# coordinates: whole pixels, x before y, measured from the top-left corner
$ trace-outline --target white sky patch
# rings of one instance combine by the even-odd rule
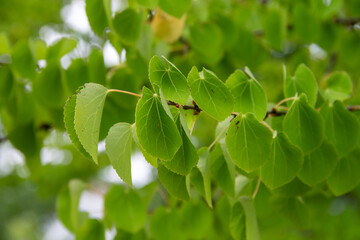
[[[88,212],[90,218],[94,218],[99,219],[103,218],[104,214],[104,200],[102,195],[93,191],[85,190],[82,194],[80,199],[79,206],[79,210],[82,211]]]
[[[325,52],[321,47],[320,47],[316,44],[313,43],[309,45],[309,49],[311,57],[312,58],[315,60],[324,60],[327,56],[326,50]]]
[[[13,147],[11,143],[8,141],[0,144],[0,177],[5,176],[11,173],[12,171],[16,170],[17,174],[21,177],[27,177],[28,174],[27,171],[24,171],[24,168],[26,168],[25,164],[24,155],[19,151]]]
[[[148,163],[146,161],[141,152],[137,151],[131,155],[131,167],[132,181],[135,188],[140,188],[146,185],[152,181],[153,180],[152,171],[153,167]],[[117,184],[122,183],[124,183],[120,178],[112,166],[109,166],[105,168],[100,172],[100,178],[104,181]]]
[[[86,14],[85,7],[85,1],[83,0],[72,0],[72,2],[68,5],[64,6],[62,10],[61,11],[61,16],[64,22],[72,29],[83,34],[91,32],[91,28],[88,21]]]
[[[70,233],[60,221],[56,218],[53,219],[46,224],[45,223],[44,229],[45,233],[43,237],[44,240],[70,240],[74,239],[74,235]]]
[[[105,44],[103,51],[104,60],[106,67],[112,67],[119,64],[120,62],[120,60],[119,55],[115,49],[110,43],[108,40]]]
[[[72,154],[70,151],[66,150],[64,150],[52,147],[43,147],[40,152],[41,160],[42,165],[50,164],[57,165],[61,164],[65,165],[70,163],[72,160]]]
[[[64,37],[68,37],[68,35],[57,31],[53,28],[49,26],[45,26],[41,28],[39,32],[40,38],[45,41],[48,46],[52,45],[53,44],[59,40]]]

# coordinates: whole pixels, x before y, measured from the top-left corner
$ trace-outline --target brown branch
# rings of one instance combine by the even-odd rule
[[[334,23],[341,25],[348,26],[348,27],[352,27],[352,28],[358,23],[360,23],[360,17],[337,17],[334,19]]]

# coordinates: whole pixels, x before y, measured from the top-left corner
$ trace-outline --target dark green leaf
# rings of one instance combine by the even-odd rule
[[[303,162],[303,154],[301,150],[297,147],[291,143],[285,133],[279,132],[280,133],[275,132],[272,147],[272,151],[270,160],[261,168],[261,178],[265,185],[272,189],[279,187],[288,183],[295,178],[298,173],[301,169]]]
[[[131,189],[126,189],[119,185],[114,185],[107,193],[105,197],[105,214],[118,228],[128,232],[134,233],[140,230],[143,226],[146,220],[147,213],[146,211],[146,207],[143,202],[138,193]]]
[[[324,141],[322,145],[317,149],[309,154],[305,156],[304,161],[303,167],[298,176],[303,182],[310,186],[313,186],[327,179],[330,175],[334,169],[337,163],[338,157],[334,147],[330,144]]]
[[[168,0],[158,0],[159,2],[159,7],[166,12],[171,15],[177,18],[179,18],[189,9],[191,4],[191,0],[180,0],[176,1]]]
[[[111,17],[111,1],[109,0],[86,0],[85,3],[86,3],[85,8],[89,23],[92,29],[97,35],[102,36],[104,35],[104,32],[105,28],[109,26],[109,20]]]
[[[101,51],[97,49],[93,49],[89,57],[88,63],[89,77],[89,81],[91,82],[100,84],[105,85],[106,81],[106,75],[107,71],[104,63],[104,59],[103,55]]]
[[[181,221],[178,213],[177,213],[175,209],[166,209],[165,207],[161,206],[156,209],[156,211],[151,215],[150,220],[150,232],[151,236],[153,239],[162,240],[174,239],[175,240],[182,239],[181,236],[184,233],[181,230],[180,225],[181,227]]]
[[[10,68],[6,66],[1,66],[0,69],[0,105],[2,105],[6,103],[9,98],[11,93],[14,85],[14,77],[12,72]],[[1,38],[1,34],[0,36]]]
[[[264,125],[259,122],[251,112],[247,114],[242,114],[238,115],[235,119],[233,119],[227,132],[226,140],[226,144],[231,158],[236,165],[243,170],[247,172],[251,172],[257,169],[262,165],[270,158],[271,154],[272,134],[270,130]]]
[[[319,147],[322,143],[324,135],[324,123],[319,113],[308,104],[306,96],[303,93],[300,97],[296,97],[289,109],[283,121],[283,129],[293,143],[301,148],[306,155]]]
[[[358,120],[355,115],[346,109],[341,102],[335,101],[332,105],[326,104],[321,108],[320,112],[323,117],[325,125],[325,135],[328,141],[333,144],[339,156],[342,157],[346,155],[352,151],[356,146],[360,136],[360,125]]]
[[[164,95],[167,100],[170,100],[180,104],[186,104],[190,94],[189,88],[187,84],[187,81],[185,77],[180,71],[177,67],[170,62],[164,57],[160,58],[158,56],[154,56],[150,61],[149,66],[149,79],[152,84],[155,91],[158,92],[158,89],[161,88]]]
[[[266,95],[264,90],[257,80],[252,77],[247,77],[241,70],[237,70],[226,80],[226,85],[231,91],[235,99],[234,112],[245,113],[251,112],[254,113],[260,122],[265,116],[267,109],[267,100]]]
[[[153,94],[150,90],[145,87],[143,89],[143,94],[137,105],[135,118],[136,120],[136,131],[139,142],[146,152],[165,161],[171,160],[181,145],[181,137],[174,122],[166,112],[161,103],[160,98],[157,94]]]
[[[31,78],[35,77],[37,64],[36,64],[34,55],[27,41],[21,41],[16,44],[12,50],[12,67],[13,65],[15,71],[25,78]]]
[[[315,106],[317,95],[318,88],[317,81],[314,75],[310,69],[305,65],[304,64],[300,64],[297,68],[293,77],[289,76],[285,73],[284,92],[285,98],[294,97],[297,93],[299,96],[302,92],[303,93],[307,96],[309,103],[312,107]]]
[[[186,177],[172,172],[165,167],[161,164],[159,164],[158,167],[158,177],[161,183],[162,183],[169,193],[178,198],[184,200],[189,200],[189,195],[186,183]]]
[[[246,236],[246,218],[244,209],[241,203],[236,201],[231,210],[230,229],[231,234],[234,239],[237,240],[242,240],[247,239]]]
[[[115,31],[119,36],[122,41],[127,44],[132,44],[139,40],[141,31],[142,23],[142,18],[140,14],[135,10],[131,8],[129,8],[115,15],[113,22],[113,26],[115,30]]]
[[[218,78],[210,71],[203,68],[203,71],[199,73],[196,67],[193,67],[188,76],[188,80],[191,91],[192,96],[199,107],[207,113],[214,118],[219,121],[223,120],[230,115],[233,110],[234,100],[230,91],[222,81]]]
[[[105,240],[105,227],[103,223],[99,220],[95,219],[88,219],[76,232],[76,240]]]

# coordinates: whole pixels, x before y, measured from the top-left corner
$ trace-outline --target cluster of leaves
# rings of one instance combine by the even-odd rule
[[[359,115],[359,100],[360,50],[358,29],[360,6],[358,0],[306,1],[274,0],[270,1],[206,0],[122,0],[117,12],[111,10],[114,0],[85,0],[85,10],[93,33],[86,34],[72,33],[49,46],[41,39],[27,39],[42,24],[59,20],[57,12],[61,1],[48,5],[36,0],[27,0],[25,8],[20,0],[3,3],[1,9],[0,36],[0,119],[5,133],[0,142],[9,140],[13,146],[24,154],[31,180],[42,197],[47,196],[47,206],[52,205],[57,194],[57,211],[60,221],[79,239],[104,239],[105,230],[115,226],[117,230],[116,239],[202,239],[260,239],[301,239],[305,236],[313,239],[352,238],[359,235],[360,218],[356,207],[359,203]],[[94,181],[99,181],[99,171],[110,164],[127,185],[113,185],[104,196],[104,219],[95,219],[79,209],[80,198],[85,190],[94,190]],[[131,154],[140,150],[148,162],[156,169],[158,181],[139,189],[132,187]],[[72,156],[71,163],[55,165],[41,163],[42,152],[55,134],[57,139],[53,147]],[[7,183],[21,192],[29,181],[15,175],[2,178],[0,193],[4,197],[10,192]],[[111,68],[105,68],[102,50],[109,42],[121,56],[121,63]],[[0,214],[0,238],[7,238],[7,228],[19,214]],[[81,47],[79,42],[88,44],[89,53],[75,55]],[[98,142],[105,140],[106,153],[98,151]],[[7,200],[0,198],[3,209],[13,209]],[[66,130],[73,145],[59,137]],[[72,58],[69,67],[62,65],[65,55]]]
[[[265,91],[247,67],[244,72],[237,70],[223,83],[214,73],[204,68],[200,73],[194,66],[186,78],[176,66],[163,57],[154,56],[149,63],[149,78],[154,92],[144,86],[136,107],[135,124],[118,123],[111,127],[106,138],[106,150],[111,163],[121,179],[131,187],[131,157],[133,140],[149,163],[157,169],[159,180],[168,192],[177,198],[185,201],[190,199],[191,185],[195,188],[211,209],[213,207],[212,184],[216,184],[232,201],[232,211],[229,230],[234,238],[259,239],[252,199],[243,195],[243,189],[250,178],[258,178],[258,186],[262,183],[271,191],[283,188],[297,178],[309,187],[325,182],[334,195],[341,195],[354,189],[360,182],[357,172],[360,170],[359,153],[360,122],[355,115],[344,107],[342,101],[350,97],[352,90],[352,82],[345,72],[335,72],[326,79],[327,87],[318,91],[317,82],[311,70],[304,65],[299,65],[293,77],[285,72],[284,83],[284,95],[288,97],[272,108],[272,116],[266,116],[268,104]],[[107,93],[118,91],[123,94],[137,94],[106,88],[96,83],[88,83],[70,98],[65,106],[65,124],[70,138],[79,151],[97,163],[97,155],[101,116]],[[123,188],[114,187],[105,198],[105,209],[109,211],[109,218],[117,227],[126,231],[135,232],[141,229],[145,222],[145,215],[136,215],[141,208],[146,213],[145,209],[135,197],[132,190],[128,191],[129,196],[125,197]],[[218,135],[210,146],[196,149],[191,140],[188,125],[192,126],[200,110],[218,121]],[[134,216],[121,215],[121,220],[117,219],[120,211],[116,206],[132,211],[123,201],[128,201],[135,205]],[[289,102],[285,115],[280,118],[276,113],[281,108],[280,103]],[[156,221],[159,209],[150,219],[150,226]],[[319,92],[321,99],[321,108],[315,108]],[[151,236],[156,238],[158,233],[152,232],[150,227]],[[185,104],[194,104],[191,109]],[[193,111],[189,115],[185,111]]]

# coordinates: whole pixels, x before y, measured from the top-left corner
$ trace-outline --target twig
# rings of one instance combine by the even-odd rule
[[[261,177],[259,177],[255,190],[252,196],[252,197],[254,200],[256,196],[260,187],[261,181]]]
[[[209,145],[208,150],[212,150],[211,149],[216,143],[225,132],[228,128],[230,126],[226,126],[217,136],[211,144]]]
[[[142,96],[141,94],[137,94],[132,92],[122,90],[114,89],[108,89],[107,92],[115,92],[122,93],[138,97],[139,98],[143,97]]]

